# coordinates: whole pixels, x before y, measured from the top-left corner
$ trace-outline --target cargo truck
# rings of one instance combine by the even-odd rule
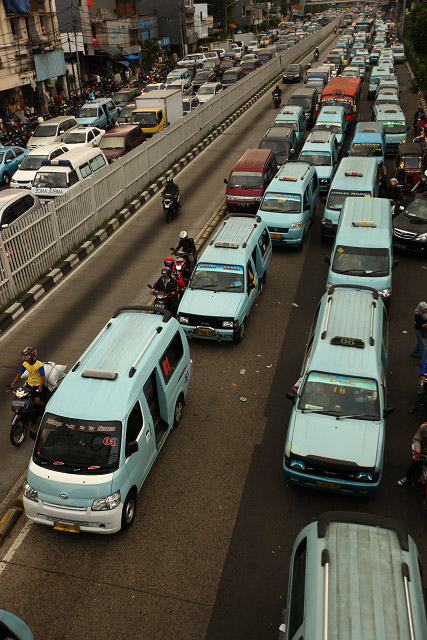
[[[150,137],[176,121],[183,116],[183,111],[182,94],[181,90],[166,90],[159,90],[138,96],[135,101],[136,108],[132,113],[132,124],[138,124],[143,131],[146,137]]]

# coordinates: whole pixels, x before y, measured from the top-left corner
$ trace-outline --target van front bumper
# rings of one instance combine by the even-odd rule
[[[227,341],[233,341],[233,329],[219,329],[212,327],[200,325],[198,326],[188,326],[181,323],[181,327],[182,327],[187,337],[190,339],[194,337],[199,338],[211,340],[217,340],[218,342]]]
[[[293,246],[298,246],[301,244],[303,236],[303,226],[294,229],[288,228],[269,227],[270,234],[271,238],[273,244],[277,244]]]
[[[89,507],[85,508],[79,507],[75,508],[58,504],[49,503],[38,499],[37,502],[23,496],[24,509],[27,516],[32,522],[49,526],[53,528],[56,524],[75,525],[81,531],[92,533],[107,534],[112,534],[118,532],[121,528],[121,523],[123,504],[122,502],[114,509],[106,511],[94,511]]]
[[[286,481],[295,485],[299,485],[313,489],[356,496],[367,496],[375,494],[378,489],[381,478],[381,474],[377,481],[373,482],[351,482],[337,478],[330,478],[323,476],[317,476],[296,471],[287,467],[283,461],[283,470]]]

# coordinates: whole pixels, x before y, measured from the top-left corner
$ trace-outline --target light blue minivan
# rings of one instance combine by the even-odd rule
[[[315,313],[300,374],[301,381],[297,394],[287,394],[294,404],[289,422],[284,452],[283,469],[286,481],[302,486],[360,496],[375,493],[380,483],[383,465],[385,433],[385,416],[392,411],[386,407],[387,340],[388,330],[387,314],[378,292],[370,287],[347,285],[333,285],[323,296]]]
[[[319,181],[315,167],[304,162],[287,162],[280,169],[268,187],[260,204],[258,214],[267,225],[271,234],[272,242],[277,244],[293,246],[301,250],[306,235],[314,217],[319,196]]]
[[[380,104],[375,104],[372,111],[371,119],[375,122],[381,122],[384,127],[386,146],[386,152],[396,154],[400,142],[405,141],[409,126],[407,128],[405,116],[401,108],[398,104],[388,103],[382,103]]]
[[[28,469],[23,498],[25,513],[32,522],[47,525],[61,531],[109,534],[129,528],[134,520],[137,504],[137,494],[171,430],[179,424],[192,373],[192,365],[187,338],[179,324],[167,311],[142,306],[119,308],[72,368],[48,403],[39,428]]]
[[[271,238],[266,224],[258,215],[247,213],[234,213],[226,217],[204,251],[196,266],[188,286],[180,302],[178,310],[178,319],[187,336],[220,341],[242,342],[249,315],[253,311],[257,298],[262,292],[272,254]]]
[[[280,126],[287,126],[292,125],[295,130],[297,138],[297,151],[301,149],[303,142],[305,132],[307,128],[307,121],[302,107],[297,105],[285,105],[278,114],[272,124],[273,127]]]
[[[386,149],[384,129],[382,123],[370,121],[357,123],[352,141],[351,141],[348,155],[351,157],[371,157],[376,158],[379,165],[383,165],[385,158],[385,147]]]
[[[392,292],[392,269],[397,266],[397,261],[393,260],[391,202],[385,198],[357,198],[349,197],[345,200],[341,213],[334,245],[331,256],[326,256],[326,261],[330,266],[327,281],[327,288],[339,284],[347,284],[369,286],[377,290],[388,308]]]
[[[321,108],[320,112],[312,131],[322,131],[324,130],[333,132],[335,134],[339,149],[341,151],[343,144],[345,135],[347,131],[347,121],[344,107],[340,106],[329,105]]]
[[[326,194],[330,187],[334,175],[338,165],[339,149],[337,141],[334,133],[327,131],[316,131],[309,134],[306,139],[299,158],[299,162],[306,162],[310,163],[315,167],[319,181],[319,190],[320,194]]]
[[[85,126],[93,126],[105,129],[114,127],[118,119],[119,113],[115,104],[111,98],[98,98],[82,104],[76,119],[79,124]]]

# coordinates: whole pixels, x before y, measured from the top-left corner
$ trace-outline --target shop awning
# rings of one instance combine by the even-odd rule
[[[107,46],[105,47],[99,48],[96,52],[96,54],[106,54],[112,57],[116,57],[122,55],[121,51],[119,47],[111,46]]]
[[[125,55],[124,58],[126,58],[128,60],[136,61],[140,59],[138,55],[130,54],[129,55]]]
[[[130,62],[121,60],[117,60],[114,62],[116,62],[123,65],[127,67],[130,65]]]

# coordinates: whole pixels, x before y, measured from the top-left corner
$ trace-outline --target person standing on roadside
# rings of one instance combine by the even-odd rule
[[[427,356],[427,345],[426,341],[427,323],[427,303],[424,301],[418,304],[415,310],[415,334],[417,339],[417,343],[411,351],[410,354],[414,357],[419,357],[423,363]]]

